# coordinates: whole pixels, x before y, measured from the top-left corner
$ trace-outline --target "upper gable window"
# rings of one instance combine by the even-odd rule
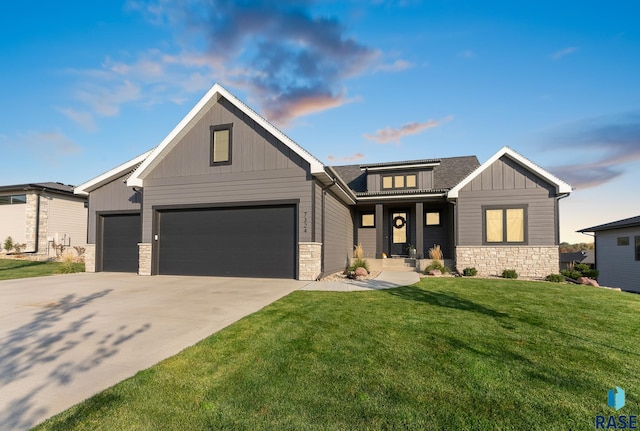
[[[232,124],[224,124],[226,125],[211,126],[211,156],[210,165],[227,165],[232,163]]]
[[[399,189],[408,189],[417,188],[417,174],[398,174],[394,175],[382,176],[382,190]]]

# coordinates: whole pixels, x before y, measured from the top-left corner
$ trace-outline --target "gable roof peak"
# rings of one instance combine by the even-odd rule
[[[189,112],[137,168],[127,180],[127,186],[142,186],[144,179],[195,125],[222,96],[267,131],[278,139],[296,153],[304,160],[309,163],[312,174],[324,172],[324,165],[317,159],[263,117],[218,83],[215,83],[211,88]]]
[[[504,146],[490,158],[472,172],[448,192],[448,197],[453,199],[458,198],[459,191],[468,184],[482,172],[502,157],[506,156],[517,163],[544,179],[556,187],[556,193],[559,195],[569,194],[573,190],[571,186],[557,177],[533,162],[508,146]]]

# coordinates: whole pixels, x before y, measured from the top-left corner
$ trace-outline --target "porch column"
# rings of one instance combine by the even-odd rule
[[[416,237],[415,241],[416,253],[416,258],[423,258],[424,250],[424,237],[423,233],[424,225],[424,208],[422,202],[417,202],[415,205],[415,227]]]
[[[383,242],[383,229],[385,221],[383,218],[383,205],[379,203],[375,205],[375,218],[376,240],[376,258],[381,259],[382,257],[384,240]]]

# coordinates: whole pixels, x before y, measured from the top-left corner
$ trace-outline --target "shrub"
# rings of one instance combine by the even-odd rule
[[[23,251],[26,247],[26,244],[22,243],[23,244],[14,243],[13,246],[13,248],[16,254],[20,256],[21,254],[22,256]]]
[[[430,259],[435,260],[441,261],[443,258],[443,254],[439,245],[434,245],[434,247],[430,248],[428,254],[429,252],[429,255]]]
[[[591,268],[586,264],[577,264],[571,269],[565,269],[561,270],[561,274],[572,279],[576,280],[580,277],[586,277],[596,279],[599,275],[599,271]]]
[[[354,250],[353,257],[359,260],[363,260],[363,248],[361,244],[359,243],[358,245],[354,246]]]
[[[8,254],[14,248],[14,244],[12,239],[9,235],[4,242],[3,247]]]
[[[477,275],[477,269],[474,267],[468,267],[463,269],[463,275],[465,276],[472,277]]]
[[[437,270],[442,271],[440,272],[444,274],[450,272],[450,270],[439,261],[434,259],[430,265],[426,267],[423,271],[424,274],[428,274],[429,271],[433,270]]]
[[[61,265],[58,269],[58,272],[64,274],[80,272],[84,272],[84,264],[75,262],[74,256],[70,253],[65,253],[62,259]]]
[[[508,279],[517,279],[518,277],[518,276],[517,272],[513,269],[505,269],[502,273],[502,277]]]
[[[352,272],[350,271],[355,271],[356,268],[361,267],[366,269],[368,273],[370,272],[368,263],[366,260],[359,258],[355,258],[352,264],[348,267],[347,271]]]
[[[565,281],[564,277],[560,274],[549,274],[545,279],[545,281],[559,283],[561,283]]]
[[[572,279],[577,280],[577,278],[581,277],[583,275],[578,271],[570,269],[564,269],[560,271],[562,275]]]

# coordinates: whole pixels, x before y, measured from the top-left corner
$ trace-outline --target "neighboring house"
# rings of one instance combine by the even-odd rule
[[[595,268],[595,250],[583,250],[576,252],[572,252],[560,253],[560,269],[567,269],[572,268],[576,264],[585,264],[590,266],[591,268]]]
[[[570,193],[572,187],[509,148],[502,149],[481,166],[474,156],[330,167],[322,163],[217,83],[156,148],[77,187],[75,192],[89,197],[87,271],[136,271],[140,274],[185,274],[295,278],[307,281],[346,268],[355,244],[362,243],[367,259],[407,256],[410,245],[416,247],[418,259],[428,256],[428,249],[437,243],[458,268],[476,267],[480,274],[498,274],[511,267],[524,276],[543,276],[558,272],[558,200]]]
[[[628,218],[584,229],[577,231],[583,233],[589,232],[595,234],[595,265],[599,272],[598,281],[602,286],[616,287],[629,291],[640,293],[640,216]]]
[[[86,198],[73,194],[74,186],[53,182],[0,186],[0,244],[10,236],[14,243],[25,244],[25,253],[41,256],[55,256],[55,252],[52,247],[54,242],[69,247],[86,245],[87,233],[87,219]]]

